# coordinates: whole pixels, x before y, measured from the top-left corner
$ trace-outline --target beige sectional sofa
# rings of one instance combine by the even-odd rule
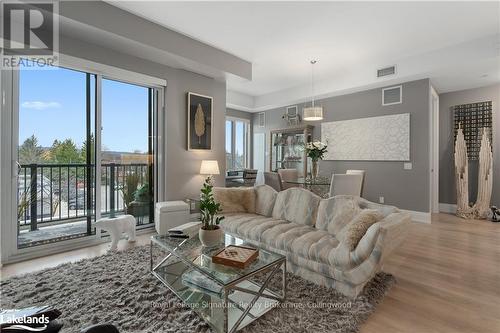
[[[317,284],[334,288],[343,294],[354,298],[361,292],[365,284],[381,269],[385,258],[404,238],[411,220],[409,214],[401,212],[395,207],[377,204],[358,197],[350,196],[337,196],[327,199],[322,199],[311,192],[301,188],[292,188],[278,193],[266,184],[251,188],[215,188],[214,192],[215,198],[221,205],[225,218],[222,223],[222,227],[225,232],[244,239],[248,242],[271,251],[283,254],[287,257],[287,267],[289,271]]]

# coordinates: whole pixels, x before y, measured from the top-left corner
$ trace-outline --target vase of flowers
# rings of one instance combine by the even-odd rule
[[[319,171],[319,160],[323,159],[324,155],[327,151],[327,144],[320,141],[310,142],[306,143],[304,147],[307,157],[311,158],[312,163],[311,168],[311,176],[312,180],[318,179]]]
[[[219,225],[224,218],[223,216],[215,216],[222,211],[220,207],[220,203],[216,203],[213,193],[212,177],[207,177],[201,190],[200,201],[200,209],[202,226],[199,231],[199,238],[202,244],[207,247],[213,247],[220,244],[222,236],[222,230]]]

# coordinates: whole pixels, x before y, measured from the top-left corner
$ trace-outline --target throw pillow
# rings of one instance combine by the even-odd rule
[[[383,219],[383,215],[377,210],[367,209],[363,210],[350,221],[340,232],[337,238],[346,245],[351,252],[355,249],[362,238],[366,233],[369,227],[375,223]]]
[[[331,234],[336,236],[361,210],[358,204],[359,199],[350,195],[338,195],[331,198],[321,200],[318,210],[318,214],[316,228],[320,230],[324,230]]]
[[[221,204],[222,214],[231,213],[255,213],[255,192],[253,187],[231,188],[226,188],[218,187],[214,189],[214,197],[215,201]]]

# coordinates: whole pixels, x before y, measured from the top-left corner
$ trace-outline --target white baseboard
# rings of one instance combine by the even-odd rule
[[[456,213],[457,205],[455,204],[439,203],[439,211],[443,213],[450,213],[452,214]]]
[[[425,212],[406,210],[400,210],[402,211],[410,214],[413,222],[425,223],[430,224],[431,222],[431,213],[429,212]]]

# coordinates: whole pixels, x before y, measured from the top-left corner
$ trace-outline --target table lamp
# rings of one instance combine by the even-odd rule
[[[211,177],[214,175],[219,175],[220,173],[218,164],[217,160],[202,160],[202,161],[200,169],[200,174],[203,175],[207,175]]]

